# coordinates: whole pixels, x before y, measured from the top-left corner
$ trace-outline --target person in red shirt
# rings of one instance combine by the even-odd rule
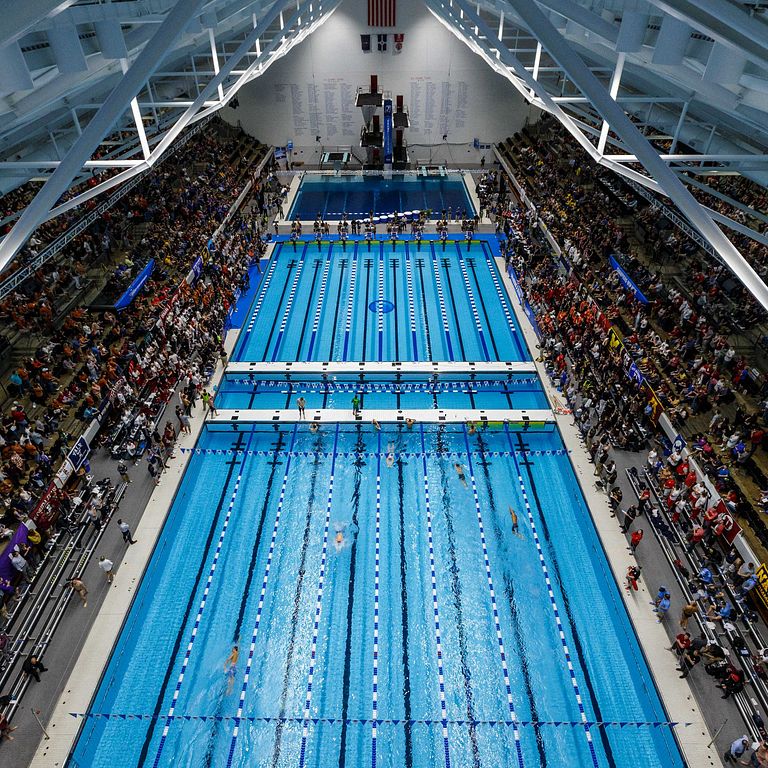
[[[634,553],[642,540],[644,535],[643,529],[638,529],[632,533],[630,541],[630,550]]]

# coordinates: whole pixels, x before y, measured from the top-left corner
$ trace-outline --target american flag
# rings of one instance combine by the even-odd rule
[[[368,0],[368,25],[372,27],[391,27],[396,25],[396,0]]]

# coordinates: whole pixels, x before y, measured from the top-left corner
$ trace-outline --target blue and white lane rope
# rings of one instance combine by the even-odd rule
[[[488,249],[483,248],[486,262],[488,268],[506,320],[509,328],[511,332],[516,333],[516,329],[507,298],[506,294],[503,289],[498,277],[498,273],[492,255]]]
[[[449,358],[450,362],[454,360],[454,355],[451,340],[446,305],[444,297],[438,262],[433,243],[430,243],[431,255],[433,269],[441,317]]]
[[[464,428],[464,435],[470,482],[480,534],[487,583],[490,595],[496,636],[503,674],[508,709],[513,726],[513,731],[518,767],[523,768],[524,763],[519,729],[517,725],[517,717],[513,698],[506,653],[500,623],[499,614],[489,557],[482,513],[472,463],[472,456],[467,432]]]
[[[377,314],[377,327],[378,349],[377,354],[374,359],[380,361],[383,359],[383,340],[384,318],[384,313],[382,309],[384,305],[385,277],[385,261],[383,244],[379,244],[379,249],[377,291],[378,304],[379,310]]]
[[[337,423],[334,437],[333,452],[326,507],[326,514],[324,524],[323,539],[317,592],[316,596],[314,622],[310,652],[310,661],[304,706],[302,735],[299,759],[299,768],[304,768],[306,760],[306,751],[311,719],[310,714],[312,700],[315,668],[317,657],[317,648],[322,607],[328,550],[328,544],[330,521],[334,487],[335,466],[339,432],[339,426]]]
[[[238,449],[213,449],[185,448],[177,448],[182,454],[207,455],[234,455],[240,453],[246,453],[253,456],[276,456],[285,457],[292,456],[311,457],[318,456],[329,457],[334,455],[330,452],[302,451],[291,452],[287,451]],[[522,450],[518,449],[513,452],[507,451],[478,451],[472,453],[481,457],[498,458],[510,457],[513,453],[523,456],[537,457],[544,456],[563,456],[569,453],[564,449],[538,450]],[[336,458],[358,457],[375,458],[385,456],[387,452],[336,451]],[[428,457],[461,457],[465,455],[466,451],[428,451],[424,454]],[[410,452],[402,451],[397,454],[405,458],[416,458],[421,456],[422,452]]]
[[[321,316],[323,311],[324,299],[327,287],[331,261],[332,245],[329,245],[325,260],[320,286],[317,299],[317,305],[313,320],[309,346],[306,358],[310,362],[312,359],[312,355],[317,336]]]
[[[438,670],[439,694],[441,709],[441,725],[443,741],[445,768],[450,768],[451,764],[449,747],[447,707],[446,702],[442,644],[436,581],[436,567],[435,563],[430,495],[426,456],[424,454],[425,449],[424,428],[420,424],[420,430],[424,481],[425,503],[430,568],[431,590]]]
[[[372,768],[377,768],[378,708],[379,619],[380,552],[381,516],[381,432],[376,434],[378,442],[377,453],[376,496],[375,501],[375,554],[374,577],[374,615],[373,638],[372,687],[372,703],[371,730],[372,734],[371,761]]]
[[[240,728],[245,700],[254,656],[256,642],[261,622],[266,592],[268,584],[277,535],[280,525],[289,473],[292,461],[289,455],[284,472],[269,549],[262,582],[254,625],[252,633],[242,686],[239,697],[237,710],[226,764],[227,768],[231,768]],[[290,448],[291,454],[296,440],[298,423],[292,431]]]
[[[406,270],[406,280],[408,303],[410,329],[412,342],[413,356],[414,361],[419,361],[417,338],[415,307],[415,301],[413,284],[412,267],[410,251],[406,242],[405,266]]]
[[[540,564],[545,581],[561,644],[561,648],[565,658],[573,691],[578,707],[592,761],[594,768],[598,768],[599,765],[590,729],[577,680],[554,592],[530,505],[525,484],[514,450],[510,432],[505,426],[505,430],[509,442],[521,492],[533,538],[536,546]]]
[[[247,326],[245,330],[245,334],[244,338],[247,339],[252,331],[257,317],[262,305],[272,278],[274,275],[277,263],[277,258],[271,258],[268,265],[267,272],[259,288],[259,295]]]
[[[348,358],[348,352],[355,301],[355,289],[357,272],[358,254],[357,242],[355,243],[350,272],[349,285],[348,303],[345,324],[345,330],[342,359],[345,362]]]
[[[456,246],[459,257],[459,262],[460,270],[467,294],[472,314],[486,361],[490,361],[490,355],[485,338],[483,326],[478,312],[473,290],[469,278],[464,257],[458,243]]]
[[[157,768],[166,742],[170,727],[173,720],[181,689],[206,606],[231,518],[242,479],[246,453],[243,462],[240,467],[231,496],[207,578],[201,601],[198,610],[182,663],[181,671],[178,676],[171,703],[165,721],[160,741],[152,764],[153,768]],[[253,436],[253,432],[248,441],[249,446]]]
[[[306,244],[298,261],[297,267],[285,306],[273,352],[270,360],[274,363],[277,359],[280,347],[295,298],[297,289],[303,269],[307,248]],[[267,350],[264,351],[266,356]]]

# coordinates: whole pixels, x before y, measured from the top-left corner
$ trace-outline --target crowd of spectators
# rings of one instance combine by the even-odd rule
[[[181,379],[185,387],[181,402],[187,415],[203,390],[212,361],[221,354],[225,319],[237,292],[248,288],[248,266],[257,262],[266,246],[260,229],[270,211],[263,211],[258,201],[274,204],[275,190],[282,189],[272,174],[253,178],[251,212],[232,216],[217,240],[210,239],[252,174],[243,167],[237,143],[212,131],[196,137],[185,151],[160,167],[133,197],[127,218],[147,224],[140,240],[119,259],[131,270],[153,255],[160,264],[143,291],[124,311],[95,311],[79,305],[59,323],[45,322],[45,338],[32,355],[10,373],[6,386],[11,394],[0,423],[0,501],[3,515],[0,530],[0,547],[21,521],[27,522],[72,440],[103,408],[102,441],[120,440],[112,455],[135,463],[146,455],[148,472],[157,479],[172,452],[177,431],[168,420],[164,426],[151,420]],[[23,557],[28,565],[39,560],[46,538],[37,534]],[[18,583],[0,584],[4,601],[12,599]],[[203,254],[205,259],[193,279],[188,279],[192,265]],[[28,574],[25,567],[19,570],[19,582]],[[130,439],[137,435],[143,439],[137,444]]]
[[[530,194],[539,207],[538,212],[556,241],[563,245],[563,260],[572,268],[564,271],[542,256],[530,264],[517,264],[530,279],[531,302],[543,331],[552,335],[558,348],[571,352],[579,375],[596,391],[615,394],[616,407],[628,420],[616,431],[626,435],[638,432],[635,423],[647,430],[655,405],[651,390],[675,423],[682,427],[695,416],[719,415],[703,430],[697,418],[691,431],[702,433],[714,449],[702,451],[713,478],[733,500],[735,510],[754,520],[749,504],[731,476],[717,476],[721,463],[735,464],[753,475],[758,485],[765,481],[754,455],[764,447],[763,415],[749,410],[760,389],[751,372],[754,362],[737,353],[725,330],[705,313],[706,298],[718,292],[717,284],[701,273],[691,275],[699,290],[696,300],[680,285],[669,285],[660,272],[645,268],[638,257],[637,247],[622,222],[627,206],[601,182],[601,171],[585,164],[576,165],[567,138],[555,133],[551,140],[522,141],[512,156],[521,179],[531,179]],[[643,304],[632,289],[625,286],[607,259],[613,255],[649,301]],[[505,195],[489,204],[503,217],[510,199]],[[722,433],[738,435],[735,444],[723,451],[719,448]],[[608,331],[614,325],[624,344],[611,346]],[[656,239],[648,236],[644,246],[656,254]],[[639,213],[647,220],[658,215],[649,207]],[[647,386],[640,386],[640,376],[628,377],[629,368],[640,373]],[[511,245],[510,259],[523,255]]]

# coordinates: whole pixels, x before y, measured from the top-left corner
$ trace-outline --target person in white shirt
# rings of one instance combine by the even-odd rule
[[[112,583],[113,579],[114,579],[113,568],[114,565],[112,561],[108,559],[104,556],[101,556],[99,562],[99,567],[104,571],[108,583]]]

